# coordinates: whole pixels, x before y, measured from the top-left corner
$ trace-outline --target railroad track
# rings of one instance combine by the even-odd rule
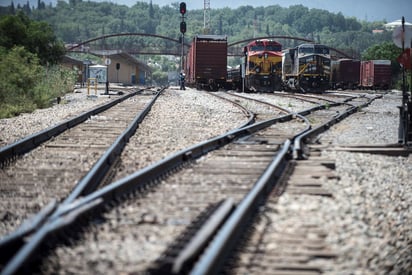
[[[319,148],[315,145],[305,148],[306,154],[304,160],[300,154],[295,153],[296,158],[290,162],[286,170],[278,180],[278,184],[269,192],[261,194],[260,200],[266,202],[261,204],[255,195],[255,212],[249,210],[253,196],[249,193],[228,220],[221,228],[219,232],[193,270],[195,274],[202,274],[215,273],[219,271],[228,274],[321,274],[327,270],[331,260],[337,256],[326,243],[327,233],[319,222],[320,217],[316,217],[316,210],[311,209],[311,205],[304,209],[296,209],[288,207],[297,196],[320,196],[333,197],[332,193],[325,188],[325,181],[332,181],[337,178],[334,172],[335,165],[333,160],[322,158],[319,153]],[[348,113],[341,110],[341,106],[337,106],[342,117],[338,118],[333,114],[336,110],[328,107],[327,111],[331,113],[328,119],[324,114],[324,109],[320,114],[316,112],[310,115],[318,118],[312,129],[295,139],[295,150],[299,150],[296,146],[297,141],[314,142],[318,133],[361,107],[367,105],[376,98],[372,96],[368,98],[356,99],[351,106],[346,107]],[[288,211],[290,219],[284,221],[278,219],[277,212],[285,212]],[[286,199],[281,206],[277,207],[281,193]],[[247,218],[243,218],[248,211],[251,222],[247,223]],[[242,222],[249,225],[239,229]],[[301,220],[292,218],[297,215]],[[231,245],[233,254],[229,253]],[[221,259],[228,254],[226,260]],[[299,215],[293,213],[299,210]],[[244,235],[238,232],[244,230]],[[242,235],[238,238],[232,236]]]
[[[123,171],[122,168],[127,167],[133,171],[138,170],[139,164],[142,169],[145,162],[147,164],[151,162],[146,156],[151,153],[152,162],[156,161],[157,158],[161,159],[161,153],[159,158],[157,150],[154,146],[153,141],[157,139],[155,135],[145,139],[151,142],[144,141],[140,137],[134,138],[139,135],[133,135],[134,131],[138,127],[137,122],[141,122],[142,117],[136,118],[122,135],[118,137],[116,141],[105,154],[97,163],[90,172],[81,181],[77,183],[71,194],[66,199],[64,195],[69,194],[59,189],[58,191],[61,192],[60,198],[54,189],[48,196],[41,196],[42,200],[47,201],[49,197],[56,197],[60,200],[64,200],[63,204],[67,205],[78,197],[93,191],[98,184],[104,181],[107,183],[111,181],[114,177],[122,177],[122,175],[127,175],[128,171]],[[0,242],[3,263],[13,255],[13,251],[18,249],[24,242],[23,238],[35,230],[36,226],[39,226],[59,207],[56,200],[45,207],[42,212],[37,215],[32,219],[23,224],[17,231],[3,239]],[[27,149],[26,140],[32,139],[32,137],[28,137],[21,142],[18,142],[15,147],[9,146],[3,150],[4,154],[1,155],[5,163],[9,163],[6,169],[14,169],[15,167],[14,162],[10,161],[10,158],[18,158],[12,155],[8,152],[20,152],[23,150],[19,148],[23,143],[23,149]],[[97,135],[89,139],[93,146],[93,145],[96,140],[100,148],[102,143],[101,139],[107,131],[111,136],[113,132],[111,127],[118,128],[119,120],[116,120],[115,125],[109,125],[109,128],[102,129]],[[61,140],[65,141],[68,140],[64,133],[45,145],[48,147],[55,148],[60,148],[64,147]],[[56,128],[62,128],[66,129],[68,124],[71,126],[76,123],[71,121],[67,121],[49,130],[53,134],[57,132]],[[130,155],[143,155],[144,161],[138,164],[134,163],[136,158],[132,159],[133,165],[130,164]],[[130,106],[122,106],[121,110],[129,115],[134,113],[129,111],[137,107],[135,102]],[[129,156],[127,157],[120,156],[122,149],[130,139],[132,145],[128,147],[128,150],[125,150]],[[81,153],[71,152],[73,158],[84,155],[84,146],[79,146]],[[172,114],[167,118],[171,120],[173,126],[179,126],[172,121],[177,119],[188,122],[188,119],[176,118]],[[174,148],[169,148],[165,151],[164,145],[156,147],[162,147],[163,154],[170,154]],[[153,99],[144,113],[147,113],[154,101],[160,94],[159,90]],[[10,204],[18,203],[19,199],[15,196],[10,198]],[[160,123],[155,121],[153,121],[148,123],[156,123],[154,127],[171,127],[166,125],[164,126]],[[197,108],[195,104],[192,108],[196,108],[200,116],[204,115],[202,108]],[[44,131],[39,134],[47,137],[52,136],[48,131]],[[68,132],[75,132],[75,139],[78,135],[77,133],[86,131],[82,129]],[[94,110],[86,113],[87,117],[98,112]],[[85,120],[81,114],[81,118],[75,118],[75,122]],[[70,142],[69,151],[73,150],[73,142]],[[48,138],[43,138],[33,137],[37,140],[45,140]],[[162,97],[164,102],[167,102],[167,95]],[[63,173],[62,177],[68,177],[67,173]],[[86,123],[86,130],[89,128],[89,123]],[[189,102],[192,106],[196,100]],[[104,107],[99,107],[98,110],[106,109]],[[9,208],[4,209],[14,209],[11,204]],[[38,155],[31,157],[36,160]],[[74,170],[74,166],[69,166],[70,169]],[[25,200],[24,202],[30,204],[30,201]],[[170,129],[174,132],[179,129]],[[75,182],[70,184],[73,188]],[[30,173],[26,173],[28,176],[30,179]],[[96,132],[94,127],[92,133]],[[70,183],[70,181],[66,178],[64,179]],[[29,143],[34,145],[34,141]],[[113,169],[111,168],[117,168],[117,171]],[[104,117],[101,113],[100,117]],[[86,122],[90,122],[89,118]],[[54,145],[58,142],[58,146]],[[109,107],[113,105],[112,102]]]
[[[180,236],[190,236],[195,234],[184,232],[199,220],[207,219],[211,210],[222,204],[229,210],[226,216],[238,205],[237,210],[247,196],[247,192],[255,186],[266,185],[259,183],[266,173],[273,174],[270,167],[274,170],[280,169],[275,163],[283,163],[290,155],[290,143],[286,140],[295,140],[297,133],[308,132],[310,128],[302,126],[302,120],[297,120],[295,115],[289,114],[236,130],[183,150],[133,174],[119,180],[93,193],[72,201],[46,223],[53,223],[53,227],[35,235],[41,239],[51,235],[61,236],[60,230],[54,229],[66,228],[66,232],[75,233],[67,229],[80,226],[73,222],[83,217],[87,217],[87,232],[82,235],[78,246],[60,246],[54,250],[53,255],[45,260],[40,268],[47,273],[58,267],[62,270],[85,270],[104,271],[111,267],[114,272],[149,271],[155,272],[176,265],[171,263],[170,256],[165,264],[160,256],[159,246],[165,248]],[[30,265],[29,257],[23,249],[18,255],[27,257],[20,261],[18,256],[6,266],[5,274],[18,270],[23,270]],[[97,256],[96,265],[90,267],[90,260],[77,255],[98,255],[108,253],[103,261]],[[336,120],[336,111],[328,104],[303,113],[322,112],[328,109]],[[109,251],[113,245],[119,249],[119,259],[109,257]],[[160,179],[181,168],[183,171],[160,181]],[[97,209],[104,210],[101,215],[91,215]],[[279,176],[278,171],[269,177],[277,180]],[[183,262],[179,268],[188,268],[187,262]],[[125,240],[130,248],[122,249]],[[203,157],[206,152],[222,148]],[[132,195],[124,202],[119,198]],[[156,209],[165,209],[164,213],[157,213]],[[126,263],[121,257],[128,259],[133,262]],[[155,248],[153,243],[161,244]],[[325,119],[325,113],[319,116]],[[323,123],[318,125],[329,123],[330,119]],[[39,247],[45,244],[36,243]],[[139,247],[138,251],[131,247]],[[286,125],[286,121],[293,122]],[[193,194],[192,198],[186,194]],[[96,249],[101,252],[95,254]],[[69,211],[75,209],[74,213]]]
[[[3,220],[2,229],[2,235],[16,228],[21,222],[37,212],[51,201],[64,199],[81,179],[87,174],[122,133],[126,136],[131,135],[150,108],[158,94],[154,95],[152,91],[146,92],[142,90],[123,97],[115,104],[109,103],[107,108],[98,107],[101,112],[94,112],[82,123],[75,125],[75,121],[81,119],[75,119],[65,123],[74,125],[57,136],[54,129],[49,129],[41,134],[48,136],[56,135],[46,142],[37,144],[40,145],[3,169],[0,178],[2,185],[1,200],[0,205],[2,209],[9,209],[9,218]],[[20,143],[18,142],[5,148],[4,152],[15,147],[17,152]],[[109,155],[101,159],[108,163]],[[103,173],[102,168],[97,167],[99,173]],[[98,185],[97,179],[93,185]],[[120,145],[117,150],[121,149]]]

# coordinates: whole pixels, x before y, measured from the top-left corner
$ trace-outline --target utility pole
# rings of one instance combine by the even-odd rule
[[[209,34],[210,28],[210,0],[204,0],[204,29],[204,34]]]

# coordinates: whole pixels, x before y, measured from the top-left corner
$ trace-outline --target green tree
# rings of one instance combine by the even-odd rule
[[[40,59],[41,64],[57,64],[63,55],[64,55],[65,51],[63,43],[57,40],[51,27],[48,23],[30,20],[26,15],[20,12],[16,16],[12,15],[8,15],[0,18],[0,46],[10,50],[17,45],[21,45],[31,52],[37,55]]]
[[[386,41],[379,44],[376,44],[366,49],[362,54],[362,58],[365,60],[377,60],[382,59],[387,60],[391,60],[392,67],[392,71],[393,75],[397,75],[398,77],[396,84],[395,84],[397,88],[401,89],[401,82],[400,75],[401,69],[400,65],[397,60],[397,57],[401,54],[402,50],[396,46],[393,42]]]
[[[379,44],[376,44],[366,49],[362,54],[362,59],[366,60],[387,59],[388,60],[396,61],[396,59],[401,53],[401,49],[399,48],[392,42],[386,41],[388,42],[383,42]]]

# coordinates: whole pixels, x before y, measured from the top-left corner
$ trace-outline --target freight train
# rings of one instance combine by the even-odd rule
[[[392,69],[390,60],[371,60],[363,61],[351,59],[340,59],[332,62],[332,66],[330,88],[335,89],[384,89],[382,90],[389,89],[392,85]]]
[[[227,37],[219,35],[196,35],[185,59],[184,68],[188,85],[203,89],[215,91],[220,88],[229,89],[244,89],[244,91],[252,91],[268,92],[278,90],[306,92],[322,92],[328,89],[388,89],[391,85],[391,66],[389,60],[380,60],[362,61],[350,59],[341,59],[333,61],[330,54],[330,48],[321,44],[302,44],[296,47],[282,51],[282,45],[274,40],[264,39],[255,40],[247,44],[244,48],[243,62],[234,68],[227,69]]]

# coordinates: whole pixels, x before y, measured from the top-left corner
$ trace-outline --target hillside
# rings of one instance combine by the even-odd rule
[[[274,35],[284,35],[308,38],[324,44],[351,52],[351,54],[358,55],[372,45],[391,40],[392,33],[387,31],[373,34],[372,30],[382,28],[384,22],[372,22],[360,21],[353,17],[346,17],[339,13],[333,13],[319,9],[310,9],[302,5],[291,6],[287,8],[276,5],[265,7],[242,6],[236,9],[224,8],[211,10],[210,28],[206,32],[210,34],[227,34],[229,42],[239,41],[247,38]],[[138,2],[130,7],[107,2],[99,3],[79,0],[59,1],[56,6],[46,5],[39,0],[38,8],[34,9],[26,6],[20,7],[33,19],[48,22],[53,28],[57,37],[67,43],[75,43],[106,34],[126,32],[134,32],[156,34],[178,39],[180,35],[179,29],[180,15],[178,11],[178,2],[168,6],[160,6],[145,2]],[[186,17],[187,27],[186,38],[190,38],[199,33],[204,33],[203,25],[203,10],[189,10]],[[119,48],[127,48],[137,44],[156,45],[156,43],[165,43],[152,38],[130,37],[115,38]],[[1,7],[1,14],[16,12],[9,8]],[[294,42],[286,42],[286,46],[290,46]]]

